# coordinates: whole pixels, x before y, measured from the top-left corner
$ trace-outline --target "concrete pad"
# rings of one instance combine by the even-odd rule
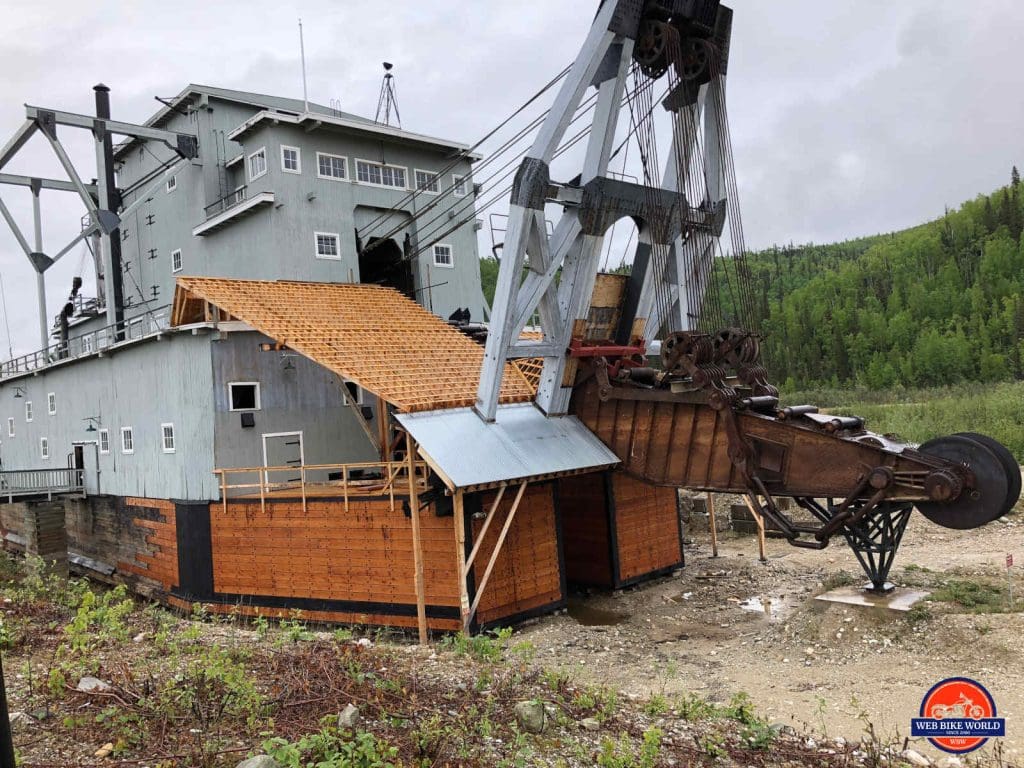
[[[928,591],[910,589],[898,587],[887,593],[881,595],[872,593],[860,587],[854,586],[847,586],[831,590],[815,597],[817,600],[869,607],[883,608],[895,611],[905,612],[910,610],[917,602],[930,594]]]

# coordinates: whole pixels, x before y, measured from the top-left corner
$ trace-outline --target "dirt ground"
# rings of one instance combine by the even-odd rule
[[[693,692],[721,702],[742,691],[750,695],[758,711],[775,723],[787,724],[833,738],[860,739],[869,720],[882,737],[907,736],[924,694],[941,679],[962,674],[980,681],[995,697],[999,716],[1007,717],[1007,738],[1001,740],[1005,760],[1018,765],[1024,756],[1024,601],[1019,599],[1017,613],[969,614],[954,604],[923,602],[931,617],[916,620],[890,610],[814,600],[841,571],[862,577],[854,554],[840,541],[823,551],[799,550],[778,539],[767,539],[767,562],[759,563],[756,537],[720,533],[718,558],[712,558],[708,531],[690,526],[685,568],[675,575],[625,591],[574,596],[567,614],[544,618],[516,633],[537,647],[537,662],[619,688],[628,696],[645,697]],[[890,578],[898,584],[942,581],[944,577],[1006,577],[1005,555],[1015,550],[1019,565],[1024,559],[1024,516],[1019,513],[974,531],[953,531],[936,526],[914,513]],[[909,741],[914,749],[936,760],[944,755],[922,739]],[[1024,599],[1024,569],[1017,568],[1015,588]]]

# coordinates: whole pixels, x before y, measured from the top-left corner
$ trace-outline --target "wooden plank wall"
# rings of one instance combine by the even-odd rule
[[[631,582],[651,574],[682,565],[683,558],[679,517],[675,489],[650,485],[619,471],[612,473],[619,566],[618,580],[620,584]]]
[[[610,551],[608,509],[606,495],[605,473],[560,478],[558,482],[558,495],[563,527],[563,542],[567,580],[574,584],[612,588],[615,584]]]
[[[167,593],[179,585],[175,509],[174,503],[168,500],[128,497],[124,499],[125,510],[134,529],[141,529],[141,536],[124,535],[123,528],[116,540],[119,545],[123,543],[136,544],[127,548],[118,546],[123,558],[116,563],[119,570],[159,584]],[[73,545],[75,540],[69,530],[69,540]]]
[[[557,522],[552,485],[546,483],[527,487],[514,520],[480,602],[477,620],[485,625],[564,600],[562,571],[557,530]],[[503,497],[495,518],[488,530],[473,568],[475,584],[481,579],[515,495],[515,487],[509,487]],[[482,510],[486,513],[492,505],[495,493],[481,493]],[[473,540],[477,541],[484,519],[473,519]]]

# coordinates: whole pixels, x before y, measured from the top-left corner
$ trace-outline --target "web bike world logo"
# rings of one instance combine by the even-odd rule
[[[911,736],[928,738],[932,745],[947,752],[958,754],[968,753],[979,748],[991,737],[1005,737],[1005,718],[998,718],[994,699],[983,685],[963,676],[943,680],[931,688],[923,698],[919,716],[912,719]]]

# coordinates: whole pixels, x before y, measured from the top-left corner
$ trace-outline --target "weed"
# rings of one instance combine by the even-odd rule
[[[649,728],[644,732],[638,749],[631,738],[626,734],[622,734],[617,741],[607,737],[603,739],[597,761],[597,765],[601,768],[653,768],[657,763],[661,750],[662,730],[655,728]]]
[[[305,768],[310,765],[319,768],[394,768],[399,750],[364,730],[352,734],[329,725],[325,719],[319,732],[307,735],[293,743],[281,738],[272,738],[263,743],[263,750],[285,768]]]
[[[929,621],[933,616],[932,612],[929,606],[923,602],[919,602],[911,607],[904,615],[905,620],[912,626]]]
[[[852,574],[845,570],[841,570],[828,574],[823,580],[822,585],[826,591],[852,585],[858,582],[858,579]]]
[[[280,625],[284,632],[284,636],[287,641],[293,643],[312,640],[314,636],[312,632],[308,631],[306,625],[297,618],[289,619],[282,619]]]
[[[332,635],[334,640],[339,643],[343,643],[351,641],[354,635],[351,629],[345,628],[338,628],[333,631]]]
[[[685,694],[676,700],[675,704],[675,708],[680,718],[689,721],[696,721],[716,718],[718,715],[718,709],[714,704],[702,698],[696,694]]]
[[[667,698],[663,695],[659,694],[655,694],[645,703],[643,709],[648,715],[655,716],[659,716],[665,714],[670,708],[670,704]]]
[[[932,601],[953,603],[965,609],[970,613],[1000,613],[1008,610],[1004,588],[999,585],[983,582],[957,579],[952,579],[945,582],[931,594]]]
[[[512,635],[512,628],[502,628],[477,635],[469,636],[462,632],[444,637],[441,642],[441,646],[459,655],[471,656],[480,661],[495,663],[501,660],[502,653],[506,647]]]

